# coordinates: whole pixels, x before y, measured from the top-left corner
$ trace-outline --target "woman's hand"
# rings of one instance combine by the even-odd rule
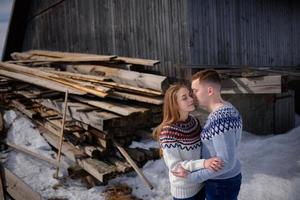
[[[219,158],[217,157],[212,157],[214,158],[206,159],[204,161],[204,168],[208,169],[212,171],[216,171],[214,172],[221,170],[223,167],[224,162]]]
[[[182,167],[181,164],[178,164],[171,172],[174,176],[184,178],[186,178],[189,172]]]

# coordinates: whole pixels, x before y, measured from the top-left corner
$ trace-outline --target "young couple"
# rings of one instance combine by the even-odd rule
[[[160,143],[164,159],[169,171],[169,177],[173,199],[196,200],[233,200],[237,199],[241,183],[241,165],[237,157],[237,148],[240,142],[242,130],[242,119],[235,107],[221,98],[221,81],[218,73],[213,70],[205,70],[197,73],[193,76],[191,85],[192,93],[185,85],[173,85],[165,92],[163,115],[163,120],[156,130],[156,136]],[[194,96],[198,104],[210,113],[203,129],[200,125],[199,121],[189,113],[195,110],[194,100]]]

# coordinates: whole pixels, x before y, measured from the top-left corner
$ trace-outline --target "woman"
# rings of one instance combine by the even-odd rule
[[[194,101],[188,88],[183,85],[177,84],[169,87],[165,94],[164,101],[163,116],[163,120],[156,130],[155,135],[159,141],[162,149],[162,154],[169,171],[169,177],[171,188],[171,193],[174,200],[200,200],[205,198],[203,184],[195,183],[191,183],[182,178],[174,176],[172,173],[176,173],[176,168],[180,165],[188,171],[194,171],[203,168],[208,168],[215,171],[221,169],[221,160],[215,157],[208,160],[200,159],[201,149],[201,144],[200,137],[201,127],[199,121],[193,116],[188,113],[195,110]]]

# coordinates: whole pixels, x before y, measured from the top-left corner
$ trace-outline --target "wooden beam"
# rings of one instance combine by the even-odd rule
[[[145,176],[143,173],[131,158],[127,152],[126,152],[124,148],[119,145],[116,141],[113,141],[114,144],[120,152],[125,158],[128,162],[133,168],[137,173],[145,184],[147,186],[152,190],[153,188],[152,184],[149,181]]]
[[[109,60],[113,59],[117,57],[116,55],[107,55],[89,54],[82,53],[70,52],[65,52],[55,51],[37,50],[31,50],[26,52],[33,55],[38,55],[50,57],[64,58],[67,57],[87,57],[91,56],[95,57],[99,59],[100,62],[101,58],[103,60]]]
[[[11,107],[12,106],[27,116],[31,119],[35,118],[37,115],[37,113],[36,112],[26,108],[27,107],[19,102],[20,101],[15,100],[11,100],[10,103]]]
[[[15,72],[29,74],[32,76],[38,76],[38,77],[54,81],[79,90],[81,91],[90,93],[103,98],[104,97],[108,95],[105,93],[92,88],[83,86],[75,82],[70,79],[64,79],[60,77],[57,75],[37,69],[22,66],[18,65],[1,62],[0,63],[0,67],[1,67],[9,71],[13,71]]]
[[[102,91],[99,91],[99,87],[98,89],[94,88],[87,87],[82,85],[78,84],[78,82],[70,80],[71,79],[64,79],[58,78],[48,77],[46,78],[68,86],[78,89],[78,90],[86,92],[103,98],[107,96],[108,94]]]
[[[88,108],[92,107],[90,106],[82,103],[74,102],[69,102],[69,106],[67,111],[67,115],[72,118],[91,126],[99,130],[103,131],[112,126],[112,124],[116,124],[115,125],[119,123],[119,121],[126,120],[115,114],[104,111],[79,112],[78,109]],[[62,114],[63,102],[57,100],[43,99],[35,99],[35,101],[48,108],[50,108]]]
[[[60,80],[67,81],[69,83],[75,84],[76,85],[80,85],[84,87],[92,89],[98,92],[107,93],[111,91],[111,88],[101,84],[101,85],[98,83],[93,83],[86,81],[74,79],[68,77],[64,77]],[[105,97],[104,95],[103,97]]]
[[[90,75],[75,73],[63,71],[45,70],[44,71],[55,74],[60,76],[67,77],[73,79],[84,81],[86,81],[94,83],[98,83],[107,87],[113,88],[121,90],[126,91],[143,94],[148,95],[160,95],[164,94],[162,92],[150,89],[142,88],[128,85],[124,84],[117,83],[110,81],[109,82],[110,78],[109,77],[101,76]]]
[[[66,112],[68,104],[68,91],[66,91],[65,96],[64,105],[64,109],[62,122],[60,132],[59,144],[57,158],[57,163],[59,164],[60,163],[61,153],[63,139],[64,135],[64,131],[66,118]],[[60,169],[59,165],[58,165],[56,169],[56,172],[54,177],[57,178],[58,178],[59,173],[59,169]]]
[[[122,57],[119,56],[115,58],[112,60],[121,61],[129,64],[142,65],[149,66],[153,66],[160,63],[159,60],[142,59],[140,58],[123,57]]]
[[[122,84],[126,84],[131,86],[149,89],[155,90],[161,92],[165,91],[168,86],[168,84],[167,77],[158,75],[151,74],[125,70],[121,69],[113,68],[97,65],[68,65],[66,69],[71,72],[78,72],[83,74],[98,75],[110,77],[114,82]]]
[[[99,160],[94,159],[90,158],[80,149],[78,149],[70,144],[66,142],[63,142],[62,147],[62,153],[68,157],[70,159],[75,162],[80,166],[86,171],[102,182],[106,182],[109,178],[114,177],[116,174],[117,170],[115,166],[109,165]],[[42,134],[50,144],[56,148],[58,148],[58,137],[54,135],[45,129],[41,126],[38,126],[38,127]]]
[[[118,171],[118,172],[122,172],[122,173],[131,171],[132,169],[131,165],[127,162],[120,159],[116,157],[107,157],[107,160],[111,163],[115,165]]]
[[[24,153],[33,157],[46,162],[52,165],[56,166],[60,165],[56,161],[50,158],[48,158],[39,154],[29,150],[25,148],[15,144],[9,142],[5,142],[5,144],[6,144],[10,147],[20,152]]]
[[[241,78],[233,78],[222,80],[222,93],[273,93],[281,93],[282,91],[282,84],[281,86],[282,80],[282,76],[280,75],[270,75],[266,76],[257,77]]]
[[[222,89],[221,93],[224,94],[278,94],[282,92],[281,87],[279,86],[257,86],[253,87],[240,87],[222,88]]]
[[[110,94],[109,93],[109,97],[115,98],[116,99],[120,99],[124,100],[124,99],[137,101],[146,103],[158,105],[162,105],[163,103],[163,98],[161,97],[148,97],[134,94],[130,94],[122,92],[117,92],[115,91]]]
[[[27,75],[9,71],[1,70],[0,68],[0,74],[4,76],[5,76],[22,81],[29,83],[46,88],[61,92],[63,92],[67,89],[69,90],[71,94],[75,94],[80,95],[86,94],[87,93],[76,89],[51,80],[47,80],[39,77],[35,77],[30,75]]]
[[[72,161],[76,162],[77,159],[83,159],[88,157],[82,150],[78,149],[70,144],[66,142],[63,142],[62,149],[62,153]],[[38,129],[40,130],[42,136],[53,146],[57,149],[58,149],[59,143],[59,137],[55,135],[51,132],[46,129],[41,125],[38,125]]]
[[[150,89],[142,88],[137,87],[124,84],[116,83],[115,82],[103,81],[99,82],[99,83],[108,87],[123,91],[125,91],[140,94],[150,96],[158,96],[163,95],[163,92],[158,91]]]
[[[11,172],[6,168],[4,168],[4,175],[6,190],[13,199],[18,200],[41,200],[43,199],[41,195],[38,193],[32,190],[32,188],[24,182],[18,177]]]
[[[111,178],[116,176],[117,170],[115,166],[113,165],[109,165],[102,161],[96,159],[88,158],[86,159],[81,159],[77,160],[77,162],[80,166],[97,179],[101,182],[106,182]]]
[[[122,57],[118,57],[114,55],[109,56],[105,55],[87,54],[81,53],[61,52],[55,51],[35,50],[25,52],[21,53],[13,53],[12,52],[11,57],[17,60],[18,59],[37,59],[33,56],[39,56],[51,58],[71,58],[78,57],[82,58],[91,57],[95,59],[92,61],[111,61],[109,60],[125,62],[126,63],[138,65],[153,66],[159,63],[159,61],[157,60],[144,59],[140,58]]]
[[[6,200],[5,195],[4,180],[3,171],[4,171],[2,163],[0,163],[0,200]],[[1,129],[0,132],[1,134]]]
[[[148,111],[144,112],[122,117],[113,113],[102,110],[96,110],[85,112],[79,111],[86,108],[91,108],[92,106],[77,102],[69,102],[69,108],[67,111],[67,116],[80,122],[81,122],[80,127],[83,127],[83,125],[87,125],[101,131],[109,131],[109,133],[116,133],[113,131],[119,128],[118,132],[119,131],[125,131],[129,129],[128,124],[131,124],[131,126],[136,128],[150,122],[152,112]],[[62,100],[56,99],[58,100],[44,99],[34,99],[34,101],[46,107],[54,110],[62,114],[62,104],[63,104]],[[89,129],[83,128],[87,130]]]
[[[97,100],[91,100],[87,99],[77,96],[70,97],[80,102],[88,104],[102,109],[113,112],[120,115],[126,116],[130,115],[134,113],[142,113],[147,111],[150,109],[139,107],[129,106],[129,105],[118,103],[110,101],[101,100],[95,101]]]
[[[76,53],[62,52],[54,51],[34,50],[33,50],[21,53],[16,52],[11,55],[14,58],[22,58],[26,60],[26,58],[29,59],[34,62],[38,62],[49,61],[54,62],[52,61],[59,62],[69,62],[96,61],[109,61],[112,59],[118,57],[114,55],[102,55],[88,54]],[[23,57],[22,53],[23,54],[25,55]],[[42,56],[41,58],[38,56]]]
[[[57,75],[71,78],[81,80],[93,82],[96,82],[108,80],[110,79],[104,76],[96,76],[83,74],[75,73],[64,71],[58,71],[52,70],[46,69],[48,70],[42,70],[44,71],[55,74]]]

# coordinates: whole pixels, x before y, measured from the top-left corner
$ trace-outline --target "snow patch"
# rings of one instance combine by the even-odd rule
[[[260,136],[245,132],[243,134],[239,155],[242,165],[242,170],[243,176],[241,189],[239,197],[240,200],[270,200],[279,199],[296,200],[300,199],[300,193],[299,189],[300,185],[300,126],[299,126],[285,134],[278,135]],[[9,159],[6,165],[13,173],[20,177],[36,191],[40,193],[44,198],[56,197],[67,198],[70,200],[95,200],[104,199],[101,193],[107,186],[100,186],[87,190],[84,184],[76,180],[67,180],[66,187],[55,190],[51,187],[58,182],[53,177],[55,169],[46,163],[35,160],[26,155],[14,151],[9,154]],[[138,176],[133,172],[114,179],[109,182],[109,186],[121,183],[125,183],[133,188],[133,194],[142,199],[147,200],[160,200],[162,199],[171,200],[170,187],[167,170],[163,158],[155,161],[149,161],[142,169],[145,175],[154,186],[153,190],[148,189]],[[5,121],[9,125],[8,136],[8,140],[46,156],[54,158],[55,153],[40,135],[31,122],[20,114],[13,111],[7,111],[4,116]],[[157,141],[132,142],[131,148],[138,147],[144,148],[157,147]],[[62,162],[69,162],[66,158],[62,156]],[[64,169],[63,174],[66,173]]]
[[[157,141],[151,140],[145,140],[143,141],[138,142],[134,141],[133,141],[131,145],[128,147],[133,148],[138,148],[136,147],[147,149],[149,150],[151,148],[159,148],[159,145]]]

